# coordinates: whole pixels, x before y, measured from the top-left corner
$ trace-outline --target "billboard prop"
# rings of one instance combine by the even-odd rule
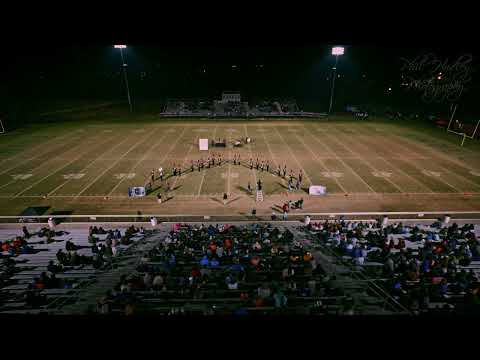
[[[313,185],[309,187],[309,195],[326,195],[326,187],[324,186],[313,186]]]
[[[128,190],[129,197],[142,197],[146,195],[146,192],[145,187],[130,187]]]
[[[199,150],[203,151],[204,150],[208,150],[208,148],[209,144],[208,139],[199,139]]]

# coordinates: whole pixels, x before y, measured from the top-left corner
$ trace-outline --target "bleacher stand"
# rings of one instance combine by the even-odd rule
[[[293,235],[287,228],[283,230],[270,224],[266,225],[255,224],[240,227],[227,225],[216,226],[176,224],[160,245],[153,249],[137,268],[137,273],[122,279],[115,288],[112,298],[115,311],[125,312],[127,303],[134,307],[138,313],[152,313],[171,315],[199,314],[208,315],[303,314],[325,313],[329,306],[337,305],[338,297],[331,297],[328,289],[322,285],[323,271],[321,267],[317,266],[311,254],[298,242],[294,240]]]
[[[468,313],[478,312],[480,308],[480,241],[474,225],[468,224],[460,227],[456,224],[446,225],[439,221],[429,226],[407,226],[400,223],[394,223],[383,228],[380,222],[376,224],[355,222],[335,221],[336,222],[310,223],[307,230],[312,233],[316,242],[327,249],[331,249],[340,257],[365,270],[374,271],[375,275],[382,278],[376,281],[402,305],[415,312],[444,311],[449,312],[454,311]]]

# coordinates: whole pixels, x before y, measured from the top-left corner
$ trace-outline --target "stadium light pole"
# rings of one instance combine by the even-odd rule
[[[335,57],[335,65],[333,68],[334,72],[333,73],[333,77],[331,89],[330,103],[329,106],[328,115],[330,115],[333,104],[334,91],[335,87],[336,72],[338,61],[338,57],[344,54],[344,47],[337,46],[332,48],[332,53]]]
[[[130,93],[128,81],[127,72],[127,65],[124,59],[123,53],[123,49],[126,49],[127,46],[125,45],[114,45],[114,48],[120,50],[120,52],[122,63],[122,67],[124,75],[126,87],[127,89],[127,96],[129,104],[130,112],[133,112],[133,110]]]

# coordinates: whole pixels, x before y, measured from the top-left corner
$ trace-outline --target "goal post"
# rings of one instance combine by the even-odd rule
[[[465,131],[461,133],[454,131],[448,131],[450,132],[459,135],[463,137],[461,144],[461,146],[463,146],[465,141],[465,139],[469,139],[474,140],[480,125],[480,120],[478,120],[471,134],[472,135],[467,135],[467,133]]]
[[[466,138],[474,140],[480,124],[480,120],[478,120],[471,134],[472,135],[467,135],[466,131],[465,131],[468,126],[468,124],[459,123],[458,120],[455,120],[456,123],[459,124],[459,131],[452,130],[452,122],[454,121],[454,117],[457,109],[457,104],[453,105],[449,109],[453,110],[446,130],[447,130],[448,133],[452,133],[458,135],[462,137],[461,146],[463,146]]]
[[[6,132],[2,121],[0,118],[0,134],[2,134]]]

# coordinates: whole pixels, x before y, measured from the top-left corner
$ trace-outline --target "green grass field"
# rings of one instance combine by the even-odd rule
[[[233,121],[223,120],[171,121],[143,115],[132,121],[88,120],[88,114],[79,114],[80,121],[39,125],[0,135],[0,215],[17,215],[28,206],[51,206],[50,211],[66,210],[86,214],[127,214],[141,210],[148,213],[211,213],[244,212],[256,205],[263,212],[270,212],[286,200],[286,180],[273,174],[250,170],[246,163],[251,158],[270,161],[271,172],[285,164],[297,175],[300,169],[304,172],[303,189],[287,196],[291,199],[304,197],[308,211],[354,210],[359,211],[388,210],[392,211],[443,210],[480,210],[480,146],[471,140],[461,149],[459,136],[446,134],[439,129],[377,120],[359,121],[340,119],[309,121]],[[173,190],[167,194],[157,181],[153,191],[144,199],[128,199],[127,189],[132,186],[143,186],[148,180],[150,171],[162,166],[169,174],[174,164],[181,164],[185,170],[191,162],[209,154],[221,152],[224,159],[233,158],[234,153],[240,154],[243,165],[226,164],[199,172],[185,172],[183,176],[168,179]],[[199,152],[198,138],[225,138],[230,142],[250,135],[254,143],[238,148],[228,147]],[[256,204],[246,191],[247,182],[254,186],[257,179],[263,180],[266,198],[263,204]],[[310,197],[307,188],[313,184],[327,186],[327,197]],[[172,199],[161,205],[156,204],[155,197],[159,191]],[[221,204],[221,194],[229,193],[229,205]]]

